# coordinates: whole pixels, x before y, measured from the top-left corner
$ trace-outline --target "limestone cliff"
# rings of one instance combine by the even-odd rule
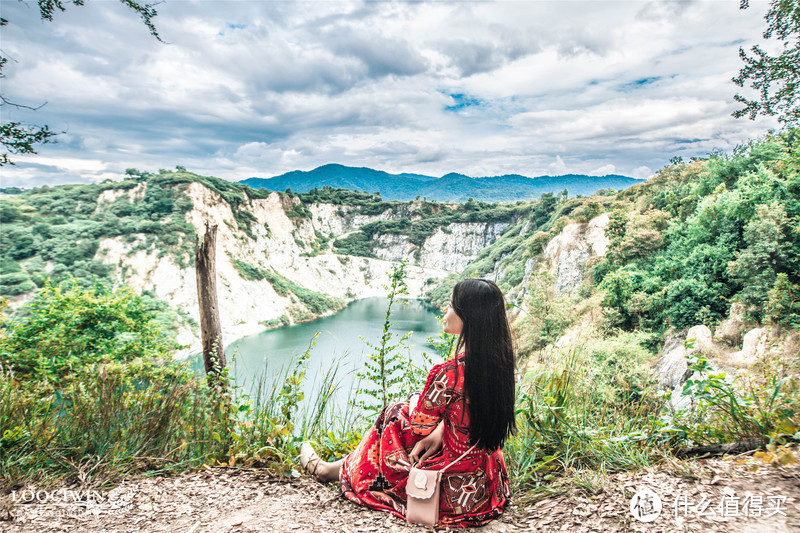
[[[390,261],[399,261],[405,258],[414,258],[415,263],[423,267],[451,272],[461,272],[478,254],[482,250],[494,241],[508,225],[507,223],[486,222],[482,223],[453,223],[441,228],[437,228],[433,234],[425,240],[423,246],[418,247],[409,242],[409,237],[405,235],[391,234],[377,236],[376,254],[379,258]]]
[[[609,221],[608,212],[591,219],[588,223],[571,223],[565,226],[561,232],[549,242],[544,251],[544,255],[555,270],[556,274],[555,286],[557,293],[569,292],[576,288],[583,280],[585,275],[585,266],[590,257],[600,257],[604,255],[609,245],[609,240],[604,233]]]
[[[186,193],[194,206],[185,217],[197,229],[207,222],[218,225],[217,247],[218,295],[225,344],[265,328],[262,322],[293,321],[314,317],[292,291],[278,291],[268,279],[253,280],[243,279],[241,264],[276,275],[299,287],[338,298],[343,301],[385,294],[384,285],[395,262],[409,259],[408,277],[409,297],[420,297],[432,283],[454,272],[458,272],[499,235],[506,225],[502,223],[453,223],[437,230],[419,247],[410,244],[405,235],[375,235],[377,259],[334,254],[330,242],[372,221],[415,216],[413,204],[405,210],[390,210],[371,216],[358,214],[353,207],[328,204],[311,204],[306,207],[311,216],[290,216],[300,200],[276,192],[262,199],[250,199],[246,209],[255,218],[250,225],[251,236],[239,229],[233,209],[220,195],[199,183],[188,184]],[[139,291],[148,290],[197,321],[198,313],[194,267],[186,256],[182,267],[174,256],[153,249],[134,251],[140,241],[125,242],[122,238],[102,239],[96,256],[106,263],[116,265],[117,279]],[[183,355],[199,350],[198,332],[186,325],[179,333],[178,341],[188,346]],[[144,192],[136,189],[127,192],[130,202]],[[117,199],[118,193],[100,200],[110,203]]]

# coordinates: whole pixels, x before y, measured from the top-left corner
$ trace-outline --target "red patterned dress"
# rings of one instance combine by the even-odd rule
[[[356,449],[344,459],[340,477],[342,489],[347,498],[364,506],[388,512],[405,519],[406,492],[405,487],[408,476],[408,455],[416,442],[433,431],[443,418],[445,424],[442,451],[418,465],[426,469],[442,469],[470,448],[469,439],[469,416],[462,403],[464,378],[463,353],[457,357],[433,367],[428,376],[425,387],[413,412],[409,413],[409,401],[391,404],[381,412],[377,420]],[[446,470],[442,477],[439,526],[462,527],[483,525],[501,514],[510,494],[507,473],[501,449],[490,453],[477,448]]]

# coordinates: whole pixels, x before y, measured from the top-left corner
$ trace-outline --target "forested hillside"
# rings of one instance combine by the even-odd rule
[[[330,164],[308,171],[294,171],[270,178],[249,178],[239,182],[253,187],[281,191],[288,189],[295,192],[307,192],[325,187],[345,189],[379,194],[385,199],[407,201],[423,198],[427,200],[449,202],[464,202],[470,199],[489,202],[505,202],[521,200],[534,200],[547,193],[556,194],[566,189],[570,196],[591,195],[603,190],[622,190],[641,181],[633,178],[617,175],[592,176],[584,175],[539,176],[532,178],[520,175],[507,175],[475,178],[457,173],[451,173],[438,177],[415,174],[392,174],[368,168],[359,168]]]
[[[494,275],[507,291],[519,290],[522,277],[542,261],[542,249],[569,222],[584,222],[606,211],[611,218],[605,231],[611,243],[604,257],[592,260],[587,269],[587,285],[581,289],[586,297],[595,292],[602,295],[602,307],[609,326],[658,332],[702,323],[714,325],[727,316],[732,302],[742,302],[752,323],[770,322],[793,327],[800,327],[800,178],[799,133],[797,129],[741,145],[732,155],[718,154],[688,162],[681,161],[661,169],[653,179],[611,196],[569,200],[546,198],[536,209],[549,217],[535,217],[520,225],[520,232],[509,231],[461,275]],[[447,291],[447,285],[432,295],[438,302]]]

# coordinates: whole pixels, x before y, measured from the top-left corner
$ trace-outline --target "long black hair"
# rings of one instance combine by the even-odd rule
[[[516,430],[514,413],[515,391],[515,361],[511,334],[506,313],[504,297],[498,286],[489,280],[479,279],[467,279],[455,284],[451,299],[451,307],[464,324],[456,346],[456,354],[464,349],[464,390],[470,427],[470,442],[490,451],[501,447],[508,436]]]

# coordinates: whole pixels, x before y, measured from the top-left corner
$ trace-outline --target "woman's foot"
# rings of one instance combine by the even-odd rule
[[[316,476],[320,465],[323,462],[315,452],[309,442],[303,442],[300,449],[299,461],[304,470],[310,474]]]
[[[323,482],[329,482],[338,480],[342,462],[341,460],[333,463],[329,463],[321,460],[314,450],[309,442],[305,442],[301,445],[299,461],[302,467],[310,474]]]

